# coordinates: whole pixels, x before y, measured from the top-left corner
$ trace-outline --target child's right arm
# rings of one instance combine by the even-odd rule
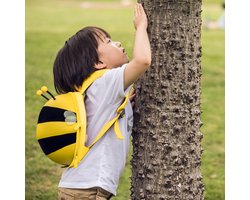
[[[124,88],[126,88],[130,85],[134,83],[149,67],[151,63],[151,52],[150,45],[147,32],[147,17],[141,4],[136,4],[135,8],[134,19],[134,23],[136,31],[135,38],[133,53],[133,57],[132,59],[127,65],[125,69],[124,82]]]

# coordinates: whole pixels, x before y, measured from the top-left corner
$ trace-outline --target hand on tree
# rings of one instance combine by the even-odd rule
[[[134,25],[136,30],[140,27],[147,29],[147,17],[143,8],[141,4],[139,3],[138,2],[135,6],[134,13]]]
[[[135,106],[135,101],[136,93],[134,88],[133,90],[130,94],[129,99],[131,103],[133,110]]]

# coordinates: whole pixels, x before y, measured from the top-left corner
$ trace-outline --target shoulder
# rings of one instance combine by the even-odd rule
[[[125,95],[124,90],[124,73],[126,66],[126,64],[120,67],[108,70],[103,76],[95,81],[91,86],[87,92],[87,94],[90,94],[98,96],[101,98],[100,100],[108,102],[113,104],[120,101],[124,98]]]
[[[122,78],[119,76],[124,76],[124,71],[126,67],[127,64],[125,64],[120,67],[114,68],[109,70],[104,74],[102,78],[105,80],[112,78]]]
[[[120,67],[115,68],[107,70],[103,75],[92,84],[92,86],[105,87],[105,88],[111,86],[117,85],[117,84],[121,86],[124,82],[124,72],[127,64],[125,64]]]

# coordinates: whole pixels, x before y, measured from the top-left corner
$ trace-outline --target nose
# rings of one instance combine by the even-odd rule
[[[121,42],[117,41],[114,43],[119,47],[121,47]]]

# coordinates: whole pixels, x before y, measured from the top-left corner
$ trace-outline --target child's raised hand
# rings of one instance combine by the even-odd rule
[[[150,44],[147,31],[147,27],[148,23],[147,21],[147,17],[141,4],[136,4],[134,11],[134,25],[136,30],[135,33],[135,38],[133,52],[133,56],[132,58],[127,65],[125,69],[124,76],[124,88],[128,87],[132,84],[148,69],[151,64],[151,53]]]
[[[134,23],[135,29],[139,29],[137,28],[142,27],[146,29],[147,27],[147,17],[143,8],[141,4],[140,3],[136,3],[134,11]]]

